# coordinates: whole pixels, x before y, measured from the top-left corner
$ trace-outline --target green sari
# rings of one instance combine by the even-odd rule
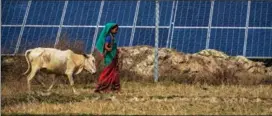
[[[105,44],[105,40],[107,36],[110,36],[110,30],[114,25],[115,27],[116,23],[107,23],[104,28],[100,34],[98,39],[96,45],[97,50],[102,54],[104,54],[105,48],[104,49]],[[117,45],[115,41],[111,41],[113,42],[112,45],[112,51],[109,51],[105,54],[104,59],[104,63],[107,67],[110,63],[111,64],[112,61],[115,57],[117,53]]]

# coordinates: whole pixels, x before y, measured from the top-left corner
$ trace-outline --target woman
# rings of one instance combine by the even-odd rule
[[[96,89],[95,88],[95,92],[99,92],[99,94],[102,90],[103,92],[116,91],[120,91],[120,81],[118,71],[118,54],[117,45],[114,36],[118,31],[118,25],[114,23],[107,23],[104,28],[100,34],[96,44],[96,48],[98,51],[100,57],[102,61],[104,60],[104,65],[106,66],[103,70],[99,77]]]

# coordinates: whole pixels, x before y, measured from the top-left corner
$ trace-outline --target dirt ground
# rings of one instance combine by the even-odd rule
[[[68,84],[59,84],[53,88],[51,94],[43,94],[39,85],[35,85],[35,93],[29,94],[26,93],[25,84],[15,83],[8,83],[2,84],[2,96],[1,98],[2,114],[7,114],[11,115],[16,114],[40,114],[63,115],[76,114],[99,115],[103,114],[112,115],[136,115],[140,114],[145,115],[191,115],[189,114],[198,115],[232,115],[236,114],[243,115],[271,115],[272,111],[272,85],[255,85],[251,86],[231,85],[220,85],[216,86],[195,84],[193,85],[181,84],[170,82],[164,82],[154,83],[146,82],[122,81],[121,83],[122,89],[120,93],[97,94],[93,93],[94,88],[93,84],[77,84],[76,88],[80,95],[74,95]]]

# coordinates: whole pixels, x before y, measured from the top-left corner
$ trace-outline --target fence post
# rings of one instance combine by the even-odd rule
[[[158,46],[159,42],[158,44],[159,40],[158,42],[159,36],[159,0],[156,0],[156,7],[155,14],[156,18],[155,23],[155,53],[154,51],[155,55],[155,57],[154,61],[155,59],[154,68],[154,81],[157,82],[158,82],[158,76],[159,78],[158,69],[159,71],[158,66]]]

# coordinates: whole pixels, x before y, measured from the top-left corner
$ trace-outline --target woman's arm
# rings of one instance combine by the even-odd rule
[[[107,50],[105,51],[111,51],[112,50],[111,46],[112,48],[111,43],[111,37],[109,35],[106,39],[105,46],[103,47]]]
[[[111,51],[112,49],[111,45],[109,45],[111,44],[107,42],[106,44],[105,42],[105,48],[107,51]]]

